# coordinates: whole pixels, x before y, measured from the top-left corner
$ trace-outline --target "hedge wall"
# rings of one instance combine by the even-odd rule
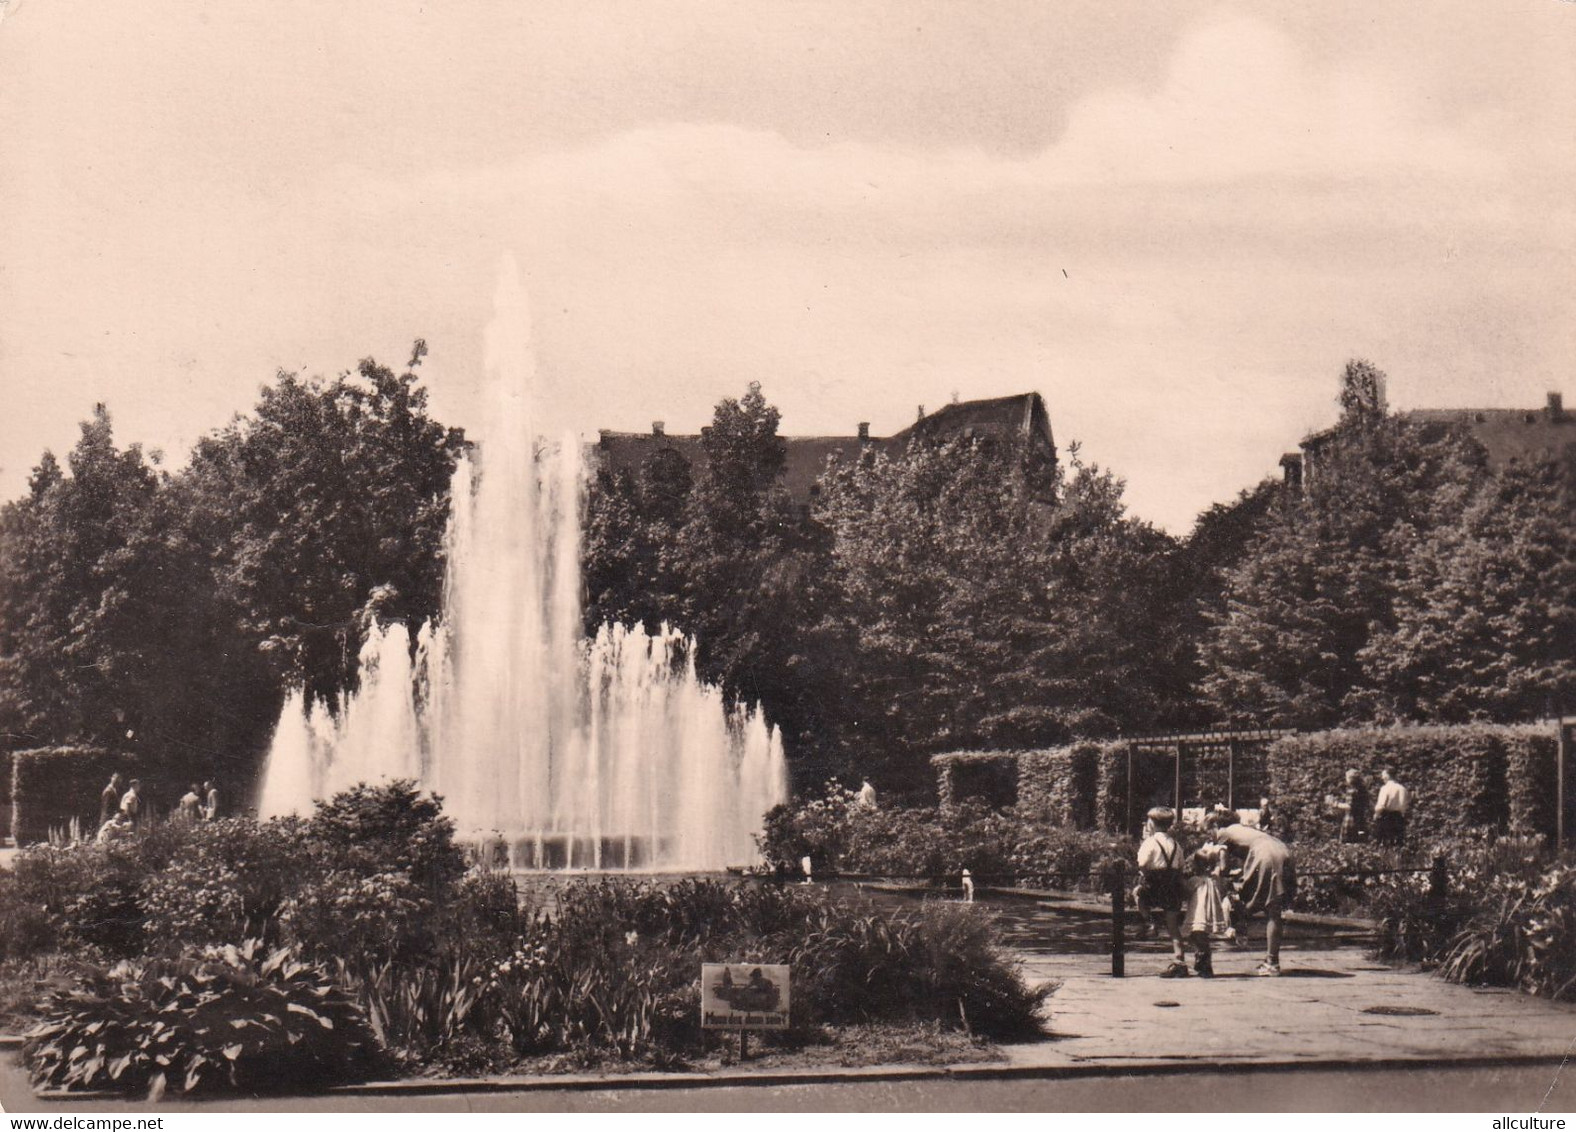
[[[932,756],[931,763],[936,772],[939,803],[942,808],[949,808],[971,798],[977,798],[996,808],[1002,808],[1016,804],[1019,786],[1019,751],[985,751],[981,752],[954,752]]]
[[[1019,772],[1017,798],[1019,813],[1054,826],[1087,829],[1095,827],[1098,774],[1098,754],[1096,745],[1085,743],[1066,747],[1023,752],[1018,759]]]
[[[1013,805],[1023,817],[1051,826],[1090,829],[1099,824],[1100,746],[1092,742],[1040,750],[955,752],[932,756],[931,763],[935,770],[941,807],[946,808],[973,797],[1000,809]]]
[[[12,808],[12,776],[13,752],[9,750],[0,750],[0,830],[8,834],[11,828]]]
[[[1550,729],[1533,725],[1503,727],[1509,800],[1508,824],[1511,833],[1524,834],[1541,833],[1553,838],[1556,828],[1555,794],[1557,783],[1557,739]]]
[[[128,778],[140,775],[135,755],[95,748],[47,748],[15,752],[11,759],[10,789],[12,800],[11,833],[18,846],[47,839],[50,828],[67,829],[72,817],[80,818],[83,835],[95,833],[101,793],[112,772],[119,771]],[[144,797],[151,798],[156,791],[144,780]]]
[[[1267,753],[1272,793],[1279,812],[1297,839],[1322,840],[1337,838],[1341,815],[1326,804],[1326,796],[1339,796],[1347,768],[1358,768],[1376,795],[1379,769],[1387,767],[1413,794],[1409,829],[1458,834],[1479,828],[1553,834],[1552,792],[1555,739],[1551,729],[1528,725],[1470,725],[1338,730],[1289,736],[1272,743]]]
[[[1100,829],[1112,832],[1125,832],[1128,815],[1128,746],[1115,740],[1094,744],[1099,771],[1098,778],[1096,814]]]

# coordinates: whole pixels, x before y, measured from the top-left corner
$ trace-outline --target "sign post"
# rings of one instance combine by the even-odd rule
[[[785,964],[703,964],[701,1005],[702,1029],[738,1030],[740,1040],[740,1059],[744,1059],[747,1050],[746,1035],[749,1030],[780,1030],[788,1028],[790,1016],[790,967]]]

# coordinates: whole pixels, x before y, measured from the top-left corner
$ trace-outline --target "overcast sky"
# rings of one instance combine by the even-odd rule
[[[447,422],[475,426],[483,344],[501,254],[513,253],[531,298],[540,370],[577,427],[697,429],[717,399],[759,379],[791,434],[897,431],[924,405],[1038,389],[1047,399],[1057,440],[1127,477],[1133,511],[1182,533],[1199,510],[1257,482],[1301,435],[1334,419],[1336,379],[1348,356],[1366,356],[1389,372],[1396,406],[1538,406],[1550,388],[1575,396],[1576,2],[1542,0],[1274,5],[1120,2],[509,2],[11,0],[0,33],[0,497],[17,496],[42,449],[68,450],[94,401],[109,403],[120,439],[162,448],[175,465],[196,438],[248,407],[277,368],[333,374],[369,354],[395,365],[425,336],[434,410]]]

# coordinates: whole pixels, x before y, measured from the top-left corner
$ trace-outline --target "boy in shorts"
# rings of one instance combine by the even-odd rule
[[[1180,928],[1180,922],[1185,894],[1182,848],[1169,831],[1175,821],[1175,813],[1170,807],[1155,807],[1147,813],[1149,834],[1140,845],[1137,859],[1141,877],[1138,893],[1139,910],[1146,918],[1154,911],[1162,912],[1173,953],[1172,963],[1161,973],[1163,978],[1186,977],[1188,973]]]

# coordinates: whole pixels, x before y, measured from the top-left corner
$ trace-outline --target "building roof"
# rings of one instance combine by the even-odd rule
[[[933,413],[926,415],[894,436],[892,440],[906,440],[913,437],[932,437],[965,433],[972,429],[980,433],[995,434],[1015,433],[1029,440],[1038,435],[1054,454],[1054,440],[1048,414],[1042,397],[1036,392],[997,398],[949,403]]]
[[[890,437],[850,436],[783,436],[785,457],[781,481],[789,496],[799,504],[809,503],[815,485],[834,457],[840,462],[855,461],[864,450],[902,450],[913,438],[938,439],[954,436],[1020,436],[1038,444],[1053,462],[1056,454],[1048,412],[1038,392],[982,400],[950,403]],[[660,450],[677,452],[697,473],[706,467],[707,459],[701,434],[670,434],[655,425],[652,432],[638,433],[602,430],[594,450],[603,470],[636,474],[643,463]]]
[[[1505,409],[1416,409],[1397,414],[1407,421],[1420,425],[1463,426],[1483,446],[1491,465],[1499,466],[1514,460],[1556,454],[1565,446],[1576,443],[1576,416],[1546,408],[1533,410]]]
[[[1556,454],[1576,443],[1576,416],[1564,410],[1562,395],[1550,392],[1546,405],[1536,409],[1414,409],[1398,411],[1395,417],[1421,427],[1460,428],[1482,445],[1491,466],[1498,467],[1512,461]],[[1305,436],[1300,443],[1302,455],[1315,460],[1339,430],[1336,425]],[[1280,460],[1283,467],[1297,463],[1297,454],[1289,454]]]

